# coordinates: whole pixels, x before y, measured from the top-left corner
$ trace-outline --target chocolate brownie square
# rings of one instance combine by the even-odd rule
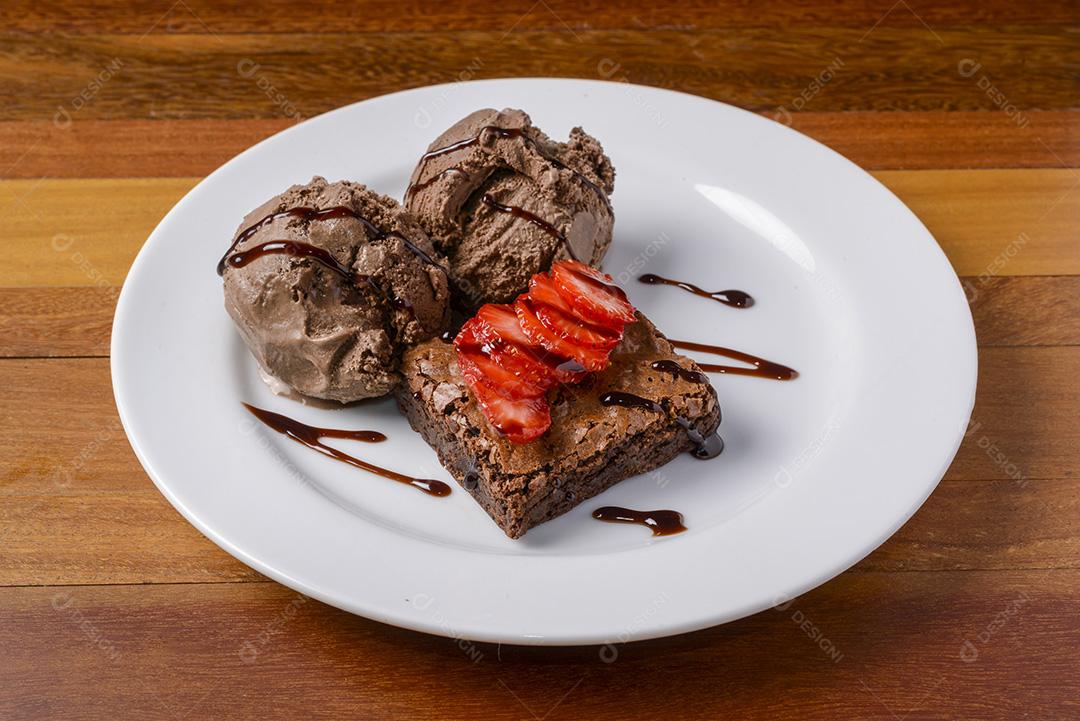
[[[512,444],[487,422],[459,371],[453,345],[435,338],[406,350],[401,364],[404,381],[397,391],[397,402],[413,428],[435,449],[441,462],[462,487],[466,489],[510,538],[519,538],[531,528],[560,515],[625,478],[657,468],[683,452],[695,450],[714,434],[721,418],[715,391],[693,360],[677,354],[664,336],[639,312],[636,320],[625,327],[623,338],[610,356],[610,366],[579,384],[558,386],[549,393],[552,426],[541,438],[526,444]],[[645,399],[622,405],[602,397],[610,393],[629,394],[620,399]]]

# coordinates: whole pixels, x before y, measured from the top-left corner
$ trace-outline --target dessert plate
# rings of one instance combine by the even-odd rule
[[[700,629],[760,611],[821,584],[872,552],[915,512],[945,473],[964,435],[974,399],[977,359],[972,319],[958,280],[932,236],[914,215],[877,181],[838,154],[783,125],[721,103],[685,94],[625,84],[575,80],[517,79],[461,83],[411,90],[351,105],[301,123],[254,146],[215,171],[179,202],[152,233],[132,267],[119,300],[112,336],[112,377],[120,415],[135,453],[163,494],[197,528],[236,558],[283,584],[337,607],[386,623],[450,637],[524,644],[602,644],[644,639]],[[643,312],[671,337],[737,348],[796,368],[801,375],[791,383],[731,375],[711,376],[723,409],[724,454],[707,463],[685,456],[652,473],[626,480],[569,513],[511,542],[461,488],[439,499],[325,458],[258,424],[241,406],[244,401],[322,427],[379,429],[390,439],[374,445],[334,440],[345,451],[406,474],[453,481],[388,399],[328,411],[272,395],[223,308],[221,282],[214,267],[245,213],[288,186],[318,176],[358,180],[399,199],[416,160],[441,130],[480,107],[521,107],[555,139],[579,124],[602,141],[617,170],[615,238],[604,265]],[[688,532],[658,539],[639,526],[601,523],[589,514],[601,505],[682,511]],[[738,310],[667,286],[637,283],[640,273],[652,273],[714,289],[742,288],[758,302]]]

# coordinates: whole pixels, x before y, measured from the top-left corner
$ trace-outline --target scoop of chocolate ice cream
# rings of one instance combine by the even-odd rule
[[[448,279],[425,232],[397,202],[362,185],[346,181],[331,183],[317,176],[308,184],[294,186],[251,212],[243,221],[222,264],[226,309],[269,380],[280,381],[303,395],[344,402],[388,394],[397,383],[400,355],[405,346],[430,338],[443,329],[449,316]]]
[[[412,174],[404,202],[431,236],[436,248],[447,256],[452,280],[463,306],[475,307],[486,302],[508,302],[525,290],[530,276],[547,270],[555,259],[572,258],[598,267],[611,241],[614,219],[608,196],[613,191],[614,170],[599,142],[580,128],[572,129],[568,143],[555,142],[534,126],[525,111],[483,109],[470,114],[441,134],[430,146]]]

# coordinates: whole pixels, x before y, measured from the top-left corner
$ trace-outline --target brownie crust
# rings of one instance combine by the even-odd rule
[[[545,435],[531,443],[519,445],[508,442],[484,418],[457,367],[454,345],[435,338],[406,350],[402,364],[403,382],[396,394],[397,403],[411,425],[434,448],[442,464],[510,538],[520,538],[528,529],[562,514],[627,477],[647,472],[696,447],[676,418],[686,419],[701,436],[713,434],[720,421],[720,409],[714,389],[709,383],[697,383],[649,367],[656,360],[673,360],[686,370],[701,371],[692,360],[675,352],[668,340],[639,312],[636,321],[626,327],[622,341],[612,354],[609,367],[578,385],[557,387],[549,397],[553,424]],[[666,410],[601,405],[600,397],[609,390],[631,393],[659,403]]]

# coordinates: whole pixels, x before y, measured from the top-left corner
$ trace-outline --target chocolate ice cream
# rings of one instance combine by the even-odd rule
[[[613,190],[614,170],[599,142],[580,128],[572,129],[568,143],[555,142],[534,126],[525,111],[483,109],[470,114],[440,135],[430,146],[412,174],[404,202],[432,238],[436,248],[447,256],[452,280],[462,305],[473,308],[487,302],[509,302],[526,289],[530,276],[547,270],[553,261],[569,257],[598,267],[611,241],[614,219],[608,196]]]
[[[449,310],[448,279],[429,239],[417,222],[395,201],[349,181],[330,183],[317,176],[308,184],[294,186],[251,212],[244,220],[219,268],[224,274],[225,307],[269,380],[282,382],[303,395],[343,402],[388,394],[398,382],[400,355],[405,346],[433,337],[445,327]]]

